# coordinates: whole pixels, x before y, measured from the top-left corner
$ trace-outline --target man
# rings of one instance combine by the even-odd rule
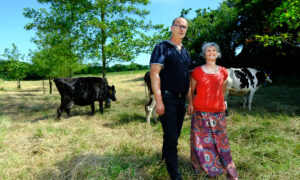
[[[151,56],[150,65],[150,70],[151,84],[156,102],[156,111],[160,118],[164,134],[163,138],[162,159],[165,159],[167,169],[171,179],[182,179],[181,175],[178,171],[178,163],[177,146],[186,110],[185,105],[185,100],[189,87],[189,68],[191,60],[187,51],[181,43],[186,33],[188,25],[187,20],[181,17],[174,19],[171,28],[172,35],[170,39],[159,43],[154,49]]]

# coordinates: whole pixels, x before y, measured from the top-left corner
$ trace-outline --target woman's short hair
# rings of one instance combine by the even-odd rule
[[[202,49],[201,56],[205,58],[205,53],[207,49],[207,48],[211,47],[215,47],[217,51],[217,58],[221,58],[221,52],[219,46],[219,45],[214,42],[206,42],[202,45]]]

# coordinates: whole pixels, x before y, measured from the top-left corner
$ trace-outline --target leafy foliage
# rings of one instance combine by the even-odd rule
[[[226,3],[222,3],[218,9],[214,10],[210,10],[210,8],[200,9],[196,10],[197,16],[189,21],[189,29],[187,33],[187,37],[184,41],[190,51],[192,58],[195,62],[195,66],[204,63],[204,59],[200,55],[201,51],[201,47],[204,42],[209,42],[213,41],[219,44],[222,48],[223,55],[223,59],[232,60],[235,54],[235,50],[238,45],[237,41],[239,33],[232,24],[237,24],[237,13],[234,9],[229,7]]]
[[[296,64],[296,60],[300,57],[299,50],[299,1],[285,0],[225,0],[216,10],[204,9],[200,9],[196,10],[197,16],[189,21],[189,29],[185,41],[194,61],[195,67],[206,62],[200,55],[202,44],[206,41],[212,41],[219,44],[222,52],[222,59],[218,60],[218,64],[228,67],[246,67],[262,68],[272,70],[274,74],[284,73],[285,74],[297,73]],[[183,10],[182,13],[184,15],[190,12],[188,10]],[[237,55],[237,50],[239,50]]]
[[[44,9],[37,10],[28,8],[24,10],[24,16],[30,19],[34,19],[32,23],[28,23],[25,27],[29,30],[35,28],[45,36],[39,36],[45,43],[45,37],[50,33],[55,33],[59,36],[52,36],[51,41],[45,44],[56,45],[58,40],[63,39],[63,42],[67,43],[67,47],[71,50],[70,56],[58,55],[68,57],[63,60],[69,60],[72,62],[84,58],[93,59],[97,59],[102,66],[102,75],[105,79],[106,67],[109,63],[116,62],[132,61],[140,52],[149,52],[156,43],[167,35],[167,30],[161,25],[154,25],[150,22],[148,23],[144,22],[144,17],[150,13],[140,7],[150,4],[150,0],[103,0],[99,1],[83,0],[78,1],[68,0],[59,1],[53,0],[39,0],[40,3],[47,3],[50,5],[49,12]],[[152,36],[146,35],[145,32],[154,30]],[[67,63],[71,69],[70,64],[76,64],[76,63]],[[162,30],[159,32],[155,31]]]
[[[256,35],[255,37],[266,46],[271,46],[275,45],[281,47],[283,43],[287,43],[295,46],[300,43],[300,33],[299,29],[300,21],[300,1],[298,0],[283,0],[279,6],[275,8],[273,12],[268,16],[266,16],[267,21],[266,24],[268,33],[264,35]]]
[[[4,65],[1,69],[5,72],[8,77],[12,79],[16,79],[18,83],[17,86],[18,88],[22,88],[21,87],[20,81],[27,76],[26,75],[26,74],[28,70],[28,66],[25,63],[21,62],[20,61],[22,57],[22,55],[17,48],[17,47],[13,42],[12,47],[13,45],[12,49],[5,48],[3,56],[4,57],[9,61],[7,63],[3,63]]]

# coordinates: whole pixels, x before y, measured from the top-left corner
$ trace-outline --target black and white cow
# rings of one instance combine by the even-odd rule
[[[156,103],[151,86],[150,70],[147,72],[146,72],[144,76],[145,88],[145,105],[146,117],[146,121],[149,125],[150,123],[151,113],[155,122],[157,121],[156,118],[156,113],[155,109]]]
[[[116,91],[114,86],[109,86],[108,83],[99,77],[79,77],[77,78],[58,78],[54,79],[55,84],[61,96],[61,104],[57,110],[57,119],[60,119],[63,110],[65,110],[68,116],[70,116],[70,110],[74,105],[78,105],[82,106],[91,105],[92,113],[93,115],[95,110],[94,101],[99,101],[99,106],[101,114],[103,111],[103,102],[109,97],[112,101],[116,101],[115,95]]]
[[[229,68],[228,70],[227,87],[225,95],[226,108],[227,106],[227,99],[228,95],[243,96],[244,99],[243,106],[245,108],[247,100],[247,99],[246,95],[249,93],[248,105],[248,109],[251,110],[251,105],[254,93],[260,88],[263,83],[267,82],[272,83],[272,82],[269,77],[271,75],[261,71],[251,68]]]

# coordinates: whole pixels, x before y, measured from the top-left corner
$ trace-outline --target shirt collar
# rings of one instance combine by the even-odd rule
[[[176,51],[177,49],[180,53],[180,50],[172,41],[168,39],[168,40],[165,41],[170,44],[176,48]],[[185,48],[184,47],[183,44],[180,45],[182,46],[181,50]]]

